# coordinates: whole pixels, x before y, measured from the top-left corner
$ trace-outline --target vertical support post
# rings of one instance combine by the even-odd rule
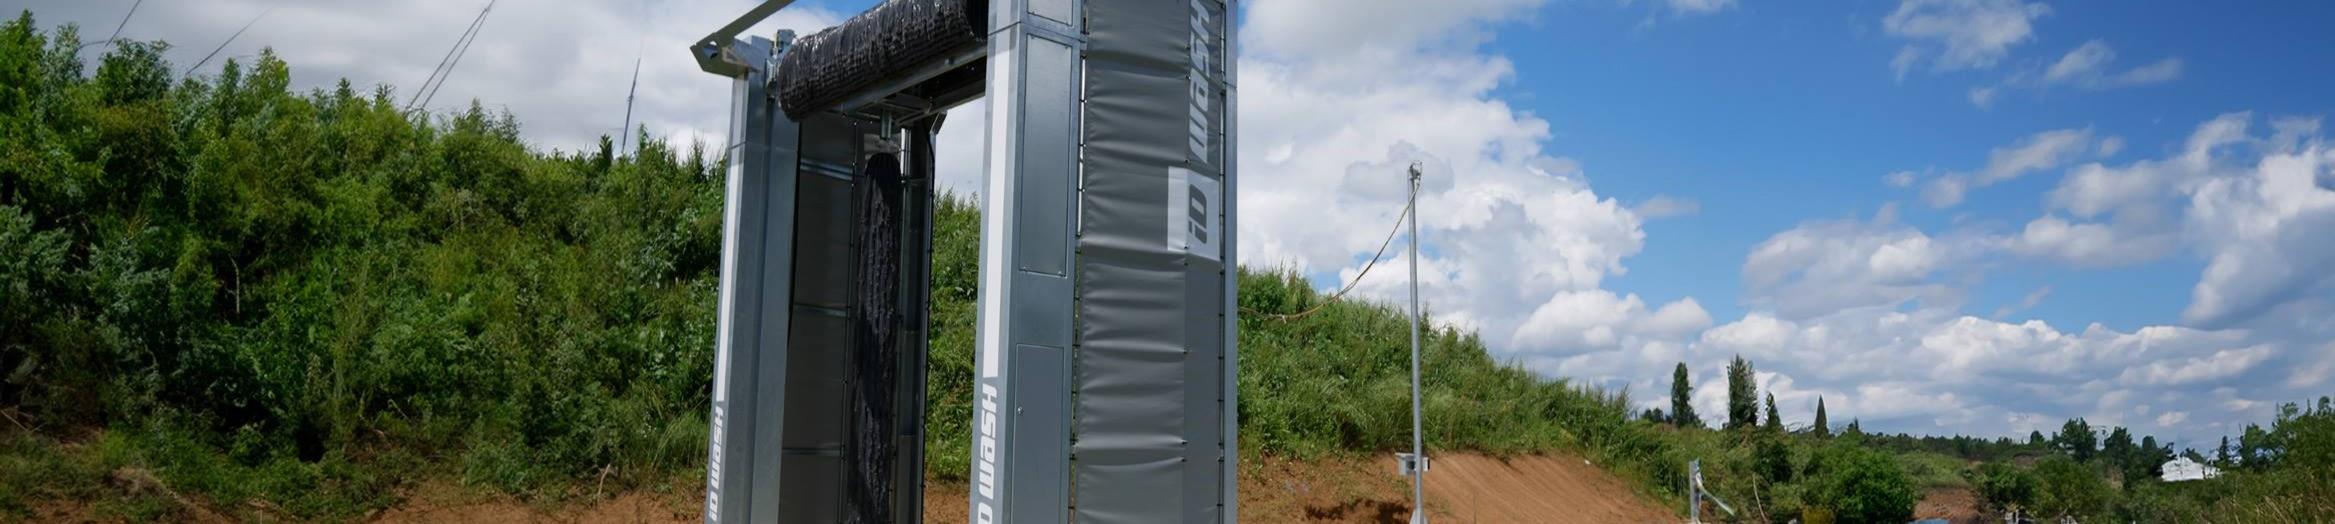
[[[1417,225],[1418,212],[1416,204],[1421,175],[1420,165],[1413,162],[1408,171],[1409,192],[1408,215],[1410,234],[1409,250],[1410,296],[1410,311],[1409,315],[1413,436],[1413,460],[1415,464],[1410,471],[1414,492],[1414,501],[1411,523],[1427,523],[1424,499],[1424,475],[1428,460],[1423,449],[1423,420],[1420,360],[1420,328],[1421,315],[1418,288],[1418,273],[1419,241]]]
[[[907,128],[907,164],[909,176],[904,189],[901,293],[902,327],[910,332],[901,338],[903,346],[901,406],[899,479],[897,485],[903,487],[894,515],[902,522],[913,524],[922,522],[923,490],[915,488],[923,485],[925,406],[930,334],[931,267],[935,170],[934,138],[940,124],[940,116],[916,121]]]
[[[991,3],[986,101],[988,114],[977,336],[970,513],[972,523],[1061,523],[1068,519],[1069,393],[1074,271],[1072,242],[1075,234],[1080,57],[1079,0],[996,0]]]
[[[1690,460],[1689,466],[1688,487],[1690,493],[1689,502],[1689,523],[1699,523],[1699,510],[1702,493],[1700,477],[1699,460]]]
[[[757,37],[734,43],[730,51],[753,63],[733,80],[732,112],[727,157],[722,261],[717,326],[715,382],[710,403],[706,522],[774,522],[776,518],[780,450],[775,446],[782,429],[783,379],[787,367],[786,348],[792,257],[780,256],[792,247],[797,126],[783,114],[767,85],[767,62],[780,44]]]
[[[1221,131],[1223,181],[1221,234],[1225,268],[1223,313],[1224,317],[1222,418],[1222,432],[1221,502],[1223,509],[1219,522],[1238,523],[1238,390],[1239,272],[1237,236],[1238,228],[1237,81],[1237,32],[1230,21],[1239,10],[1239,0],[1224,0],[1222,38],[1225,44],[1221,53],[1223,110]]]

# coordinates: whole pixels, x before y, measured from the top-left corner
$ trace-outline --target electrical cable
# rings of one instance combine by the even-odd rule
[[[272,11],[275,7],[271,6],[245,24],[202,59],[182,73],[182,77],[190,76],[246,31]]]
[[[409,100],[406,110],[410,111],[427,103],[425,92],[429,92],[434,96],[433,84],[442,85],[441,71],[450,76],[452,64],[458,61],[458,54],[465,51],[469,42],[473,40],[476,34],[481,28],[484,20],[496,1],[491,0],[458,38],[456,43],[433,69],[430,75]]]
[[[439,76],[437,85],[430,88],[429,94],[422,99],[421,107],[426,107],[429,102],[434,99],[435,94],[446,82],[471,44],[475,42],[477,36],[483,32],[483,22],[497,0],[490,0],[489,4],[480,13],[466,39],[460,41],[458,49],[447,64],[444,73]]]
[[[409,111],[418,103],[422,95],[436,80],[439,73],[451,58],[461,42],[469,36],[471,32],[475,30],[480,22],[479,18],[474,18],[474,20],[458,38],[455,46],[450,47],[439,63],[434,66],[429,76],[425,78],[425,82],[415,90],[414,95],[410,98],[406,107]]]
[[[91,42],[81,44],[74,49],[76,53],[90,47],[102,44],[114,44],[119,42],[119,35],[127,23],[131,19],[135,12],[142,4],[144,0],[138,0],[133,6],[124,16],[111,36],[107,39]]]
[[[111,36],[106,40],[109,42],[117,40],[121,32],[136,11],[142,4],[144,0],[138,0],[133,6],[125,15]]]
[[[1275,320],[1286,321],[1300,319],[1311,315],[1338,301],[1357,286],[1362,278],[1380,261],[1393,240],[1402,231],[1403,221],[1413,210],[1411,204],[1407,203],[1395,221],[1395,225],[1372,258],[1358,273],[1354,278],[1325,300],[1310,309],[1294,314],[1270,314],[1264,315]]]

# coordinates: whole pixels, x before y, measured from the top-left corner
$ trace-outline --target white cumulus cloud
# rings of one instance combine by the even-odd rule
[[[2091,129],[2062,129],[2042,132],[2026,137],[2011,145],[1991,149],[1984,167],[1972,173],[1950,173],[1934,179],[1924,188],[1922,197],[1934,207],[1944,208],[1960,203],[1969,189],[1989,186],[2020,177],[2027,174],[2059,167],[2080,157],[2094,148]]]
[[[1444,5],[1377,0],[1360,2],[1252,2],[1242,37],[1254,44],[1240,62],[1241,168],[1242,256],[1248,263],[1292,267],[1323,280],[1354,280],[1404,205],[1407,166],[1422,164],[1420,289],[1423,299],[1442,322],[1479,330],[1495,351],[1510,354],[1562,355],[1620,350],[1687,337],[1711,322],[1692,298],[1654,305],[1634,295],[1605,290],[1602,282],[1626,271],[1624,260],[1643,248],[1645,219],[1692,213],[1694,200],[1664,196],[1631,206],[1595,192],[1581,164],[1549,151],[1552,123],[1512,107],[1492,94],[1514,76],[1513,63],[1476,47],[1490,27],[1529,15],[1538,2],[1470,1]],[[1391,301],[1407,296],[1407,255],[1396,254],[1356,283],[1356,296]],[[1404,75],[1385,75],[1385,63],[1405,63]]]
[[[2121,87],[2161,83],[2178,79],[2182,72],[2183,62],[2178,58],[2169,58],[2120,72],[2111,70],[2117,52],[2101,40],[2092,40],[2065,54],[2046,69],[2040,79],[2044,85],[2072,85],[2089,88]]]
[[[1903,0],[1894,11],[1883,19],[1882,26],[1886,33],[1909,41],[1892,61],[1892,68],[1900,79],[1919,62],[1929,59],[1932,71],[1945,72],[1993,67],[2006,56],[2011,48],[2032,39],[2035,20],[2051,12],[2047,5],[2016,0]]]
[[[470,49],[462,55],[428,109],[439,112],[458,111],[477,99],[489,109],[510,111],[523,126],[521,135],[540,146],[574,151],[594,147],[600,134],[621,136],[636,55],[641,58],[632,122],[658,136],[714,143],[727,132],[730,81],[699,71],[686,49],[690,42],[730,21],[754,4],[746,0],[584,0],[561,2],[536,0],[496,2]],[[262,48],[270,47],[291,66],[294,89],[328,88],[343,77],[362,93],[381,83],[394,87],[400,104],[411,98],[486,2],[444,0],[415,2],[218,0],[199,2],[143,2],[122,30],[123,39],[168,40],[174,46],[165,56],[184,72],[246,23],[258,19],[197,74],[213,74],[230,57],[248,66]],[[32,9],[42,24],[78,23],[86,41],[96,41],[122,20],[132,2],[33,0]],[[841,14],[800,6],[786,9],[748,33],[767,36],[783,28],[808,33],[842,20]],[[92,60],[107,47],[91,46],[84,57]]]

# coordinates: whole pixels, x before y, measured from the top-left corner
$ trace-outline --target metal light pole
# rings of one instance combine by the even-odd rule
[[[1420,164],[1413,162],[1409,168],[1409,198],[1410,258],[1409,262],[1411,306],[1409,318],[1410,328],[1413,437],[1412,465],[1409,469],[1414,489],[1414,503],[1411,522],[1422,524],[1427,522],[1424,495],[1423,475],[1427,467],[1427,458],[1424,454],[1420,370],[1420,313],[1418,286],[1418,273],[1419,241],[1417,225],[1419,213],[1416,204],[1421,175]]]

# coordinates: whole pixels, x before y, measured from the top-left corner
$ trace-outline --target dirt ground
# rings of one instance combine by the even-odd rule
[[[1975,524],[1986,522],[1977,494],[1969,488],[1934,488],[1927,491],[1915,507],[1915,520],[1930,519],[1941,519],[1951,524]]]
[[[396,524],[447,523],[534,523],[601,524],[690,523],[702,522],[702,494],[658,494],[642,491],[621,494],[604,500],[548,510],[502,497],[481,497],[460,495],[457,489],[440,486],[424,486],[407,495],[405,503],[367,518],[364,522]]]
[[[1438,455],[1429,476],[1429,508],[1435,520],[1459,523],[1631,523],[1680,522],[1680,517],[1635,493],[1624,481],[1576,457],[1559,455],[1495,458],[1477,455]],[[1406,523],[1411,510],[1408,483],[1395,473],[1393,457],[1299,461],[1275,457],[1255,457],[1243,461],[1239,490],[1241,519],[1252,522],[1355,523]],[[403,504],[359,519],[371,523],[563,523],[586,524],[692,523],[701,521],[702,494],[691,491],[662,494],[640,491],[557,507],[541,507],[502,496],[477,495],[456,486],[428,483],[405,491]],[[935,482],[925,486],[925,521],[935,523],[966,522],[967,486],[961,482]],[[31,522],[101,522],[85,504],[57,503],[36,505]],[[194,522],[227,522],[236,521],[203,504],[191,503]],[[273,508],[255,506],[226,512],[270,522]]]
[[[1506,459],[1457,454],[1437,456],[1429,476],[1429,514],[1437,521],[1463,523],[1676,523],[1681,518],[1636,494],[1623,480],[1572,456],[1529,456]],[[1262,457],[1244,462],[1239,493],[1241,520],[1251,522],[1358,523],[1406,523],[1411,510],[1409,485],[1396,471],[1392,457],[1375,460],[1329,459],[1302,462],[1274,457]],[[927,486],[925,520],[934,523],[964,522],[967,509],[965,485],[936,484]]]
[[[1636,494],[1625,481],[1581,459],[1568,456],[1528,456],[1503,459],[1474,455],[1448,455],[1435,458],[1429,473],[1430,516],[1449,522],[1641,523],[1680,522],[1680,517]],[[1390,472],[1395,466],[1390,458],[1385,467]]]

